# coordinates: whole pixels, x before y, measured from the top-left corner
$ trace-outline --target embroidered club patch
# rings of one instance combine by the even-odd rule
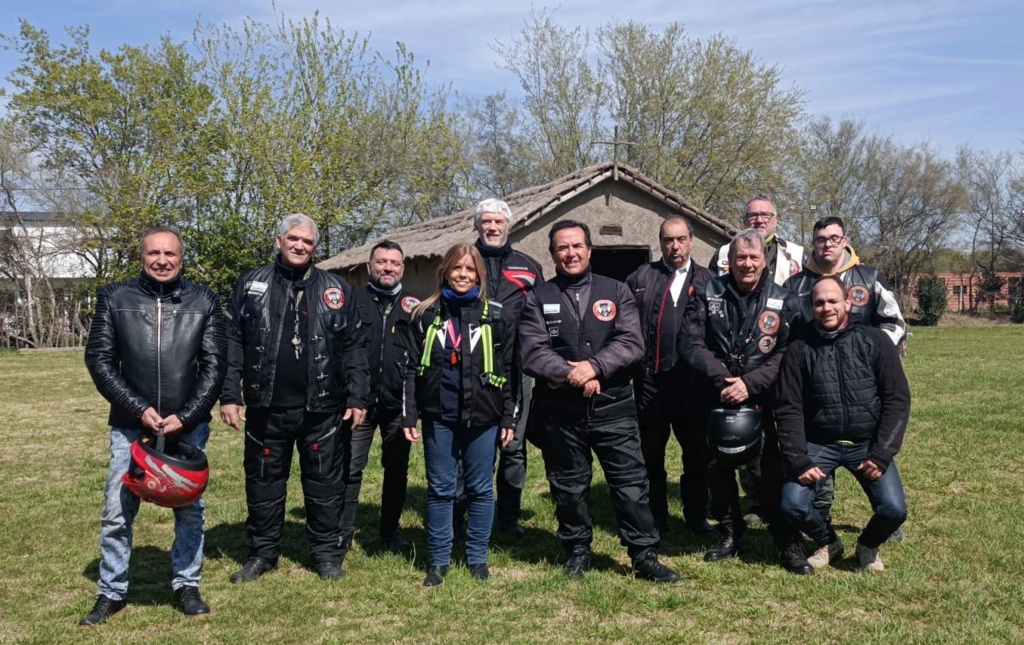
[[[333,310],[338,310],[344,305],[345,299],[343,291],[339,288],[335,287],[327,288],[323,293],[323,300],[328,307]]]
[[[407,313],[411,313],[414,308],[421,302],[418,298],[411,296],[407,296],[401,300],[401,306],[403,310]]]
[[[772,336],[762,336],[758,342],[758,348],[763,354],[767,354],[771,352],[774,348],[776,344],[776,338]]]
[[[607,322],[612,320],[616,317],[617,309],[616,304],[610,300],[605,299],[595,302],[592,308],[593,315],[599,320],[603,322]]]
[[[709,297],[708,299],[707,306],[708,314],[721,316],[724,315],[723,308],[723,299],[719,297]]]
[[[870,294],[867,288],[861,284],[850,288],[848,292],[849,299],[854,306],[863,307],[867,305],[870,299]]]
[[[774,311],[769,310],[762,312],[758,319],[758,328],[762,333],[773,337],[778,332],[780,325],[780,318],[778,313]]]
[[[268,283],[259,281],[252,281],[247,288],[249,293],[257,295],[263,295],[267,291],[268,287]]]

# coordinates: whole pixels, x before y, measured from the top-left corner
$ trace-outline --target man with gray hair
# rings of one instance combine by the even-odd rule
[[[765,258],[766,270],[776,284],[781,285],[790,277],[801,271],[804,263],[805,251],[803,247],[795,243],[787,241],[777,236],[776,232],[779,220],[776,207],[772,200],[766,195],[759,193],[747,201],[745,205],[743,219],[745,226],[758,231],[764,239],[766,247]],[[723,275],[730,271],[729,250],[730,245],[726,243],[713,257],[709,268],[715,275]]]
[[[237,430],[245,422],[244,466],[246,475],[248,561],[229,578],[232,583],[251,581],[276,568],[280,554],[286,503],[286,487],[296,444],[298,449],[305,505],[308,542],[313,570],[325,580],[344,576],[341,519],[344,497],[342,426],[357,427],[363,419],[370,387],[364,343],[351,304],[352,290],[343,278],[314,267],[313,257],[319,238],[316,222],[303,214],[293,214],[283,219],[275,242],[279,252],[275,262],[242,275],[231,294],[227,309],[228,369],[221,398],[220,419]]]
[[[508,240],[509,232],[514,220],[510,207],[502,200],[491,198],[478,202],[474,214],[474,227],[478,234],[476,245],[484,261],[487,280],[487,292],[490,298],[497,301],[518,320],[527,294],[538,284],[544,281],[541,266],[534,258],[512,248]],[[522,396],[519,406],[522,412],[512,441],[500,451],[496,480],[496,514],[501,532],[514,537],[522,537],[525,531],[519,523],[521,500],[527,470],[525,432],[531,398],[531,387],[528,377],[518,376],[523,379]],[[516,364],[513,377],[522,372]],[[462,516],[456,511],[457,518]]]
[[[713,457],[706,475],[711,495],[711,513],[718,522],[719,544],[705,554],[704,560],[712,562],[739,556],[746,525],[740,511],[735,472],[738,466],[749,464],[762,504],[765,519],[781,556],[782,567],[801,576],[814,573],[800,546],[799,535],[781,516],[782,464],[771,406],[780,363],[791,336],[791,325],[800,318],[800,309],[795,294],[772,282],[766,269],[764,238],[758,229],[748,228],[737,234],[729,246],[730,273],[708,281],[704,289],[695,293],[688,301],[680,344],[682,358],[697,376],[697,385],[703,389],[696,399],[704,402],[701,427],[708,428],[708,444]],[[734,445],[723,444],[716,451],[718,437],[729,437],[728,427],[711,427],[711,420],[738,419],[742,416],[760,419],[756,435],[759,441],[763,430],[763,449],[736,451]],[[739,451],[740,457],[728,458]]]
[[[803,247],[795,243],[784,240],[776,234],[779,218],[775,204],[766,194],[758,193],[745,202],[743,220],[745,226],[760,233],[765,241],[765,270],[774,283],[781,286],[790,278],[802,270],[805,259],[805,251]],[[760,520],[760,502],[748,470],[741,470],[740,480],[746,497],[748,520],[755,522]],[[726,244],[713,256],[709,267],[713,275],[724,275],[730,271],[729,251],[730,245]]]

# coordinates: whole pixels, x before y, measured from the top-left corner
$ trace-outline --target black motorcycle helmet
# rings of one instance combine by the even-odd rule
[[[760,453],[763,443],[762,418],[760,410],[744,407],[738,408],[715,408],[710,413],[707,439],[712,459],[727,464],[737,466],[747,464]]]

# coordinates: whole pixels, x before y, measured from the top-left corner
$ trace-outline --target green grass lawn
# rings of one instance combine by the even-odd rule
[[[866,501],[850,475],[839,475],[835,517],[850,554],[839,565],[809,577],[792,576],[778,567],[769,536],[760,527],[748,532],[743,560],[706,565],[701,556],[715,539],[696,539],[683,530],[676,486],[671,487],[673,524],[662,545],[663,557],[683,575],[682,583],[663,587],[628,577],[628,559],[617,538],[606,488],[598,473],[592,498],[595,515],[595,570],[582,582],[563,578],[555,521],[539,454],[531,448],[530,475],[524,501],[527,539],[513,544],[496,535],[491,554],[492,579],[485,585],[470,579],[457,546],[456,565],[440,588],[421,587],[426,560],[423,521],[425,486],[421,446],[414,446],[409,499],[402,523],[418,550],[409,558],[380,552],[376,532],[380,487],[379,448],[375,445],[364,486],[356,545],[346,562],[347,578],[326,584],[308,569],[298,472],[292,478],[281,568],[250,585],[230,585],[227,578],[246,558],[241,434],[215,422],[209,448],[212,478],[207,494],[207,542],[203,592],[214,614],[205,620],[190,621],[172,608],[169,557],[174,522],[170,511],[144,504],[136,523],[129,612],[104,627],[82,631],[75,624],[91,607],[96,589],[99,518],[107,460],[106,404],[94,390],[79,353],[0,356],[0,643],[90,641],[117,642],[492,642],[507,643],[613,641],[636,642],[830,642],[1024,642],[1024,478],[1021,446],[1024,442],[1024,327],[915,328],[906,365],[914,394],[913,420],[899,461],[910,509],[904,543],[882,547],[887,573],[878,577],[858,571],[851,556],[857,533],[870,516]],[[678,448],[673,446],[670,480],[679,475]]]

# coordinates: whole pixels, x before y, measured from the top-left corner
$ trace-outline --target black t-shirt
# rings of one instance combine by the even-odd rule
[[[283,318],[273,322],[281,328],[276,364],[271,405],[275,407],[305,407],[309,359],[308,326],[308,293],[303,295],[298,304],[298,317],[296,318],[296,296],[304,290],[305,284],[300,280],[304,269],[289,269],[278,264],[275,278],[275,287],[286,289],[287,306]],[[298,356],[292,340],[297,335],[301,342]]]

